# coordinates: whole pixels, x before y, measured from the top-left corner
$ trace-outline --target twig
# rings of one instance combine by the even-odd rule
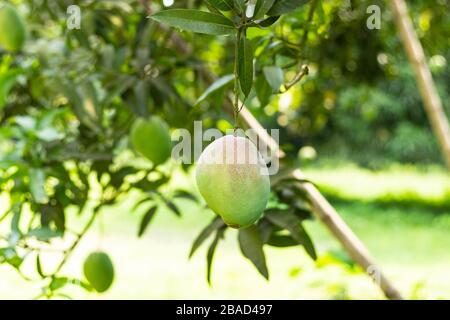
[[[309,74],[309,69],[307,65],[303,65],[301,68],[301,69],[294,77],[291,81],[284,85],[284,89],[282,90],[280,89],[278,93],[283,93],[287,92],[290,88],[300,81],[303,77]]]
[[[59,272],[65,264],[71,255],[74,250],[77,246],[83,237],[85,235],[92,225],[102,205],[98,205],[93,211],[93,213],[91,217],[83,229],[79,234],[76,239],[73,243],[66,251],[66,253],[64,257],[58,265],[54,271],[49,277],[55,277]]]

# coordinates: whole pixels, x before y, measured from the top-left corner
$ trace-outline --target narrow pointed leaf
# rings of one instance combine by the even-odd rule
[[[138,237],[141,237],[145,231],[150,222],[154,216],[157,210],[157,209],[156,205],[155,207],[151,207],[142,218],[138,233]]]
[[[262,74],[261,74],[257,76],[255,84],[255,88],[256,94],[260,103],[263,107],[267,105],[269,102],[272,92],[271,88],[264,75]]]
[[[205,227],[194,241],[189,256],[189,258],[191,258],[195,252],[201,245],[215,230],[220,228],[224,226],[225,225],[221,218],[220,217],[216,217],[209,225]]]
[[[249,40],[244,36],[240,40],[238,51],[238,75],[241,89],[245,97],[247,97],[251,90],[253,82],[253,52],[251,44]]]
[[[44,187],[46,178],[43,170],[38,168],[31,168],[29,171],[29,181],[30,185],[29,188],[34,201],[37,203],[42,203],[46,202],[48,198],[47,197]]]
[[[171,201],[167,200],[166,203],[167,206],[176,216],[181,217],[181,213],[177,206]]]
[[[226,229],[224,228],[220,228],[222,229],[217,230],[216,235],[208,250],[207,255],[207,281],[210,285],[211,283],[211,276],[212,264],[214,255],[217,245],[219,241],[222,237]]]
[[[179,28],[183,30],[212,35],[229,35],[235,33],[235,27],[232,21],[222,15],[203,11],[188,9],[172,9],[170,10],[164,10],[150,16],[150,18],[156,21],[167,24],[173,27]]]
[[[267,81],[272,88],[273,93],[275,93],[279,92],[280,86],[283,84],[284,80],[284,76],[283,72],[281,68],[277,66],[268,66],[263,68],[263,71]]]
[[[45,278],[45,274],[43,273],[42,266],[40,258],[40,254],[37,254],[36,259],[36,267],[38,274],[42,277],[40,278]]]
[[[257,23],[259,27],[266,28],[271,26],[276,22],[279,20],[280,16],[271,16]]]
[[[268,12],[275,2],[275,0],[258,0],[256,4],[254,18],[257,19],[263,18],[266,13]]]
[[[173,196],[175,198],[180,198],[190,200],[196,202],[197,200],[197,199],[194,195],[187,191],[183,190],[177,190]]]
[[[143,204],[147,202],[153,200],[150,198],[146,198],[142,199],[136,203],[133,207],[131,211],[134,212]]]
[[[289,231],[291,237],[304,247],[305,250],[312,259],[315,260],[317,259],[317,255],[313,244],[309,236],[304,228],[301,224],[300,220],[292,212],[286,211],[281,211],[267,210],[265,213],[265,217],[271,222],[276,225]]]
[[[266,263],[266,261],[263,249],[263,242],[257,228],[254,226],[252,226],[247,228],[239,230],[239,236],[238,236],[240,247],[242,254],[252,262],[260,273],[267,279],[269,278],[269,275]]]
[[[218,79],[208,87],[204,93],[198,98],[195,104],[197,104],[201,102],[207,98],[210,95],[220,89],[224,87],[228,84],[234,79],[234,75],[230,74],[222,77]]]
[[[314,260],[318,259],[317,258],[317,254],[313,243],[309,235],[304,228],[302,224],[300,224],[300,232],[302,240],[302,243],[306,251],[310,257]]]

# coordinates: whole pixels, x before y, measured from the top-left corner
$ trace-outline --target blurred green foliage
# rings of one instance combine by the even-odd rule
[[[371,167],[387,164],[392,161],[419,163],[442,163],[440,152],[423,108],[423,104],[411,68],[407,60],[389,8],[384,1],[344,1],[333,9],[328,9],[334,1],[321,1],[320,3],[326,12],[334,10],[334,14],[328,14],[330,28],[323,34],[309,33],[308,47],[303,54],[315,72],[307,78],[299,95],[300,103],[292,104],[287,113],[289,117],[287,128],[292,141],[298,140],[299,132],[303,143],[315,146],[319,149],[319,154],[348,158]],[[416,29],[425,51],[443,103],[448,115],[450,111],[450,74],[448,65],[450,60],[450,17],[448,13],[448,1],[432,0],[419,2],[407,2]],[[365,9],[373,3],[381,8],[381,30],[370,30],[365,27],[367,16]]]

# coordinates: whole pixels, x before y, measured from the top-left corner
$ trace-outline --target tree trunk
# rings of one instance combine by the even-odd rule
[[[449,124],[443,109],[442,103],[435,87],[431,73],[427,64],[424,52],[415,32],[410,18],[408,14],[407,6],[404,0],[390,0],[391,7],[394,14],[395,21],[399,30],[409,61],[414,71],[416,80],[418,86],[424,103],[425,109],[433,130],[438,140],[446,163],[450,170],[450,131]]]

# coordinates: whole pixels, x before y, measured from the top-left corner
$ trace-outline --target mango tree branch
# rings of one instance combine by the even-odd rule
[[[303,65],[301,68],[301,69],[294,77],[291,81],[286,84],[285,84],[283,89],[280,89],[278,93],[283,93],[287,92],[290,88],[300,81],[303,77],[309,74],[309,69],[307,65]]]
[[[101,207],[101,204],[94,209],[92,214],[90,218],[72,244],[66,251],[64,256],[53,272],[49,277],[54,277],[57,275],[68,260],[72,253],[78,245],[81,240],[84,236],[87,233],[94,222],[96,218]]]

